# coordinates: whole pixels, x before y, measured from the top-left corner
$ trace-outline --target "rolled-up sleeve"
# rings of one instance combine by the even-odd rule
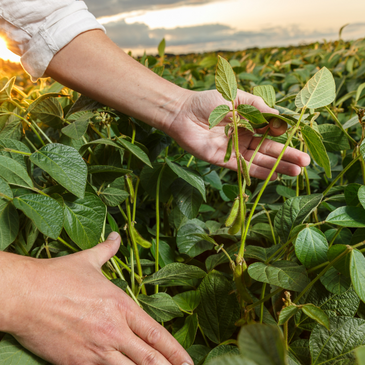
[[[105,28],[101,25],[89,11],[84,1],[70,0],[0,0],[0,32],[6,38],[10,49],[21,57],[21,62],[24,68],[30,75],[33,81],[44,76],[46,70],[54,55],[76,37],[80,34],[89,30],[100,29],[105,32]]]

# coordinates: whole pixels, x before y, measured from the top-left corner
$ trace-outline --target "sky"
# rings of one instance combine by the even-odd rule
[[[337,39],[339,28],[348,23],[350,24],[343,30],[343,39],[355,39],[365,37],[365,0],[309,0],[303,1],[285,0],[144,0],[85,0],[90,10],[105,27],[109,36],[126,51],[132,50],[133,54],[150,53],[156,53],[156,48],[160,40],[165,37],[167,44],[166,53],[183,53],[222,50],[240,50],[252,47],[280,46],[295,45],[316,41]]]

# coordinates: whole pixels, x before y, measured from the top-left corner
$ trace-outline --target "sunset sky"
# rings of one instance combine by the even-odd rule
[[[155,54],[158,43],[164,36],[167,42],[166,52],[175,53],[182,53],[224,50],[241,50],[251,47],[255,47],[295,45],[317,41],[338,39],[338,31],[341,26],[350,23],[343,31],[343,39],[356,39],[365,37],[365,0],[308,0],[300,2],[292,0],[165,0],[85,0],[90,10],[107,29],[107,34],[121,47],[126,51],[132,50],[135,55],[141,55],[144,51]],[[4,55],[0,45],[0,57]]]

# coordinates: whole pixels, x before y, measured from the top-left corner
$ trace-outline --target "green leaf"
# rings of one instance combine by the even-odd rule
[[[141,304],[144,310],[154,319],[159,322],[169,321],[174,318],[179,317],[183,317],[183,313],[181,312],[179,308],[168,294],[164,293],[157,293],[149,296],[142,294],[138,295],[138,300]]]
[[[253,87],[253,94],[262,98],[267,105],[272,108],[274,108],[276,101],[276,96],[274,87],[271,85],[262,85],[258,86]]]
[[[365,299],[365,259],[362,253],[358,249],[354,249],[351,254],[350,269],[350,274],[353,287],[357,294],[364,303]]]
[[[100,197],[106,205],[114,207],[119,205],[125,201],[129,196],[129,194],[127,191],[110,187],[108,187],[100,193]]]
[[[13,77],[9,79],[2,89],[0,91],[0,104],[7,100],[11,99],[11,92],[13,87],[16,80],[16,78],[14,75]]]
[[[276,191],[279,195],[289,199],[296,196],[296,192],[294,190],[282,185],[277,185],[276,187]]]
[[[188,265],[180,263],[173,263],[166,266],[157,272],[147,277],[143,280],[143,284],[147,284],[156,285],[166,286],[185,285],[184,281],[191,279],[199,278],[203,278],[206,274],[204,271],[197,267],[192,265]]]
[[[365,346],[363,346],[355,349],[355,354],[357,361],[357,365],[365,365]],[[365,84],[364,85],[365,87]]]
[[[309,196],[304,196],[294,197],[287,200],[286,201],[276,215],[274,221],[274,227],[276,231],[277,231],[282,243],[287,242],[293,229],[303,223],[311,213],[320,203],[322,199],[322,194],[313,194]]]
[[[305,86],[297,95],[295,100],[295,104],[297,108],[309,108],[314,109],[323,107],[328,105],[334,101],[336,96],[336,88],[334,79],[331,72],[325,67],[324,67],[319,71],[309,80]]]
[[[194,315],[191,315],[186,318],[184,326],[174,334],[175,339],[177,340],[184,349],[187,349],[194,343],[198,327],[198,321],[197,314],[192,314]]]
[[[195,188],[181,179],[176,179],[171,187],[172,193],[176,204],[184,215],[190,219],[194,218],[198,215],[200,207],[203,201],[203,199],[199,191]]]
[[[46,365],[47,363],[46,361],[39,358],[26,349],[21,346],[13,337],[8,334],[6,334],[0,343],[0,363],[3,365]]]
[[[259,262],[254,263],[249,266],[248,271],[251,278],[258,281],[263,282],[280,287],[287,290],[302,291],[310,281],[306,273],[304,266],[300,266],[293,262],[289,261],[279,261],[269,265]]]
[[[89,148],[94,146],[94,145],[98,146],[99,145],[105,145],[114,147],[117,149],[123,150],[123,147],[119,144],[111,140],[106,138],[101,138],[103,139],[99,139],[92,141],[88,142],[90,143],[85,144],[80,148],[79,152],[82,157],[88,149]]]
[[[34,119],[38,119],[45,124],[51,127],[58,128],[62,127],[63,123],[62,119],[63,117],[63,111],[62,107],[57,99],[53,97],[49,97],[37,103],[31,111],[31,115]]]
[[[31,161],[49,174],[56,181],[70,192],[80,198],[84,198],[87,175],[87,166],[78,151],[72,147],[67,146],[55,143],[53,144],[48,144],[32,154],[30,158]]]
[[[288,117],[281,115],[279,115],[271,113],[262,113],[262,114],[267,121],[268,122],[272,119],[279,119],[285,122],[289,125],[291,126],[295,126],[297,124],[297,120],[293,118],[292,119]]]
[[[229,101],[235,101],[237,94],[237,83],[235,75],[233,70],[229,62],[220,56],[218,56],[218,62],[216,72],[215,80],[216,84],[216,88],[223,98]]]
[[[312,304],[305,304],[302,308],[303,312],[309,317],[313,319],[323,326],[329,329],[329,319],[326,313],[320,308]]]
[[[28,194],[15,198],[13,201],[16,208],[22,210],[25,215],[32,220],[40,232],[53,239],[57,239],[59,236],[63,227],[64,219],[62,208],[58,202],[50,197],[36,194]]]
[[[175,302],[182,310],[187,311],[192,311],[196,309],[199,304],[201,300],[200,291],[198,290],[190,290],[192,291],[187,291],[176,295],[172,298]]]
[[[20,163],[13,159],[5,156],[0,156],[0,176],[10,184],[12,184],[27,187],[33,187],[33,183],[26,170]]]
[[[199,234],[203,234],[205,233],[204,229],[193,223],[187,223],[180,228],[177,234],[176,241],[178,249],[181,254],[185,254],[191,256],[189,257],[194,257],[199,255],[204,252],[213,248],[213,244],[203,239]]]
[[[226,356],[218,357],[213,359],[213,360],[208,363],[204,363],[204,365],[260,365],[256,362],[252,362],[254,361],[245,358],[240,355],[228,355]]]
[[[320,279],[321,282],[326,289],[330,292],[334,294],[340,295],[344,293],[349,289],[351,285],[351,279],[342,274],[333,267],[331,267]]]
[[[0,251],[4,250],[12,243],[13,243],[17,236],[19,231],[19,217],[17,211],[11,202],[4,200],[0,199]]]
[[[326,175],[331,179],[331,170],[330,161],[328,156],[324,145],[322,141],[318,135],[313,129],[306,125],[301,130],[304,140],[313,158],[317,164],[324,168]]]
[[[296,314],[299,309],[296,305],[290,305],[288,306],[283,308],[280,313],[279,316],[278,325],[284,325],[290,318]]]
[[[363,185],[359,188],[358,193],[358,198],[363,208],[365,209],[365,185]]]
[[[192,186],[196,188],[201,194],[204,200],[205,202],[206,200],[206,196],[204,180],[198,174],[193,171],[186,168],[184,168],[172,162],[168,159],[166,158],[165,160],[167,164],[170,168],[176,175],[184,180]]]
[[[346,205],[351,206],[356,206],[360,203],[359,199],[359,195],[358,193],[361,186],[360,184],[352,183],[348,185],[345,188],[344,194],[345,194]]]
[[[330,323],[330,330],[320,325],[316,326],[311,334],[309,342],[310,346],[310,351],[313,365],[317,365],[324,364],[328,365],[341,364],[354,364],[355,360],[354,350],[358,347],[365,344],[365,321],[359,318],[339,317],[331,317],[329,321]]]
[[[165,38],[163,38],[159,44],[158,47],[158,51],[159,55],[161,58],[164,57],[166,44]]]
[[[361,94],[365,87],[365,83],[362,83],[362,84],[358,86],[356,93],[355,102],[355,104],[359,101]]]
[[[148,156],[147,155],[141,148],[134,144],[122,138],[118,138],[117,141],[120,145],[121,145],[127,150],[147,165],[151,167],[152,167],[151,161],[150,161]]]
[[[233,135],[229,137],[228,141],[225,155],[224,160],[225,163],[227,163],[231,158],[233,150]]]
[[[21,164],[26,170],[27,167],[24,155],[18,154],[20,153],[7,152],[2,150],[1,147],[8,148],[19,151],[27,153],[31,153],[27,146],[23,143],[17,140],[8,138],[1,138],[0,141],[0,155],[9,157]]]
[[[166,242],[160,239],[159,244],[159,265],[161,268],[167,265],[176,261],[176,258],[175,247],[174,247],[170,245]],[[152,241],[151,252],[155,259],[156,257],[156,241],[154,238]]]
[[[365,227],[365,210],[361,207],[357,207],[346,206],[338,208],[329,214],[326,220],[327,223],[334,224],[339,226],[348,227]]]
[[[196,344],[194,345],[192,345],[187,351],[190,356],[195,364],[203,365],[202,364],[202,363],[204,359],[209,352],[210,350],[207,346]]]
[[[216,107],[211,113],[208,120],[209,122],[209,128],[211,129],[222,121],[230,111],[230,110],[229,106],[225,105],[221,105],[217,107]]]
[[[205,360],[204,364],[212,364],[212,360],[215,359],[220,359],[229,361],[232,357],[235,358],[234,354],[235,355],[239,355],[240,353],[239,349],[235,346],[222,344],[212,349],[209,353]]]
[[[83,137],[87,130],[89,124],[89,120],[78,120],[63,128],[61,129],[62,133],[73,139],[79,139]]]
[[[342,274],[348,277],[350,276],[350,266],[351,254],[349,251],[347,254],[334,263],[334,267]],[[335,244],[337,245],[332,245],[328,251],[328,260],[331,261],[338,257],[341,254],[348,249],[346,245],[340,244]]]
[[[205,335],[213,342],[218,344],[230,338],[236,328],[235,323],[240,318],[240,309],[235,295],[232,291],[230,282],[220,273],[216,271],[212,271],[204,278],[199,287],[201,295],[201,302],[197,310],[199,322]]]
[[[273,365],[284,365],[288,364],[287,356],[285,348],[285,342],[281,330],[277,326],[261,324],[252,324],[242,327],[238,337],[238,345],[242,355],[246,358],[255,362],[258,364]]]
[[[334,152],[351,149],[347,138],[344,132],[340,128],[335,125],[329,124],[318,124],[318,129],[323,138],[322,141],[327,151]]]
[[[324,234],[320,230],[315,227],[309,227],[304,229],[299,233],[295,242],[295,253],[299,260],[305,267],[310,268],[314,267],[327,261],[328,242]]]
[[[5,198],[6,200],[13,199],[13,193],[10,187],[6,181],[4,179],[0,178],[0,199],[1,199]]]
[[[267,125],[268,123],[267,121],[259,110],[255,107],[251,105],[248,105],[242,104],[237,106],[237,111],[240,115],[241,116],[246,119],[251,123],[254,128],[257,128],[262,126],[262,124]]]
[[[106,208],[100,199],[92,193],[86,192],[84,199],[78,199],[71,196],[65,196],[64,214],[65,216],[65,230],[72,240],[83,250],[93,247],[98,243],[101,235],[106,212]]]

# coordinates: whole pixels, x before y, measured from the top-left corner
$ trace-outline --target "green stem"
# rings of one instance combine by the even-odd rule
[[[306,183],[307,195],[311,195],[310,181],[309,180],[307,169],[308,168],[304,167],[304,172]]]
[[[263,301],[260,305],[260,322],[262,325],[263,321],[264,305],[264,303]],[[263,300],[265,296],[266,286],[268,284],[264,283],[263,283],[261,295],[261,298],[259,299]]]
[[[273,225],[271,219],[269,212],[264,208],[266,207],[263,207],[264,210],[268,220],[270,226],[271,232],[273,238],[274,244],[275,246],[277,243],[276,238]]]
[[[330,190],[341,177],[350,169],[352,165],[353,165],[360,159],[360,155],[359,155],[349,163],[341,172],[331,183],[326,189],[323,193],[323,196],[327,195]]]
[[[69,244],[64,240],[60,237],[58,237],[57,240],[61,242],[64,245],[70,249],[74,252],[78,252],[78,250],[74,248],[74,247]]]
[[[337,231],[329,244],[329,248],[331,247],[338,236],[341,232],[343,228],[344,227],[340,227]]]
[[[279,288],[277,289],[263,298],[254,303],[247,306],[246,309],[248,311],[256,307],[262,303],[263,303],[270,299],[274,296],[279,293],[284,289],[281,288]]]
[[[186,167],[189,167],[192,162],[194,158],[193,154],[190,158]]]
[[[29,153],[21,151],[16,150],[9,148],[4,148],[3,151],[13,153],[20,154],[26,156],[31,156],[32,154],[33,153]]]

